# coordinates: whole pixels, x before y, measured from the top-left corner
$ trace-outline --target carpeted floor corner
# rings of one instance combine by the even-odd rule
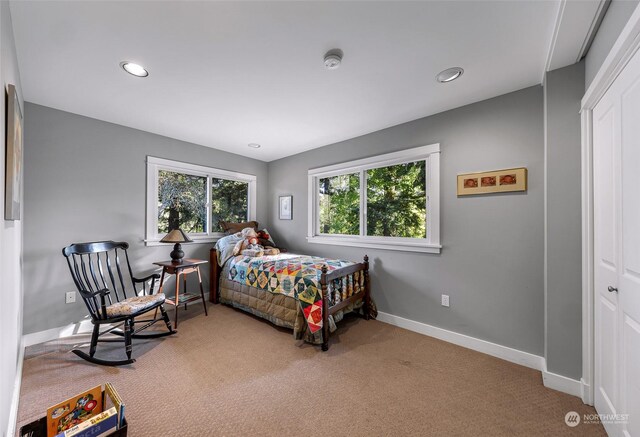
[[[88,341],[88,335],[29,347],[26,352],[17,427],[43,416],[47,407],[98,384],[112,382],[125,400],[130,437],[187,436],[298,436],[302,435],[397,436],[517,436],[606,435],[600,424],[581,424],[571,429],[563,422],[566,412],[595,413],[593,408],[582,404],[580,399],[543,387],[540,372],[380,322],[347,317],[332,338],[330,350],[323,354],[318,347],[294,341],[290,332],[223,305],[210,306],[208,318],[196,304],[182,311],[178,334],[158,340],[134,341],[134,364],[117,368],[92,365],[70,353],[71,347]],[[121,344],[99,345],[98,353],[113,358],[125,355]]]

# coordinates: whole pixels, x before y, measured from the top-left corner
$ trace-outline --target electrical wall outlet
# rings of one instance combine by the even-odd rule
[[[66,292],[65,298],[65,302],[66,304],[75,303],[76,301],[76,292],[74,291],[69,291],[71,292]]]
[[[441,299],[441,305],[445,307],[449,307],[450,306],[449,295],[442,294]]]

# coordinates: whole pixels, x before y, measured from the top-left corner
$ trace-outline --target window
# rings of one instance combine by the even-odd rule
[[[156,245],[165,234],[176,228],[180,228],[195,241],[210,242],[223,235],[218,223],[222,221],[239,222],[255,219],[256,203],[256,176],[152,157],[147,157],[147,222],[146,241],[147,245]]]
[[[440,253],[439,223],[439,143],[379,156],[311,170],[308,174],[309,192],[309,206],[308,241],[313,243],[343,245],[436,253]]]
[[[226,179],[214,177],[211,180],[212,227],[213,231],[222,232],[222,228],[218,225],[220,221],[233,222],[243,222],[249,220],[248,197],[249,183],[244,181]]]
[[[319,179],[318,193],[319,197],[320,224],[319,231],[324,234],[359,235],[360,193],[360,177],[358,173],[353,173]]]
[[[158,233],[167,233],[174,229],[180,228],[186,233],[204,233],[206,226],[206,203],[207,177],[197,176],[164,170],[158,170]]]

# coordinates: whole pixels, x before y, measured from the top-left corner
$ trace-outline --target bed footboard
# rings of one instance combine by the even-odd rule
[[[363,300],[363,315],[365,319],[369,319],[371,301],[370,296],[369,261],[368,256],[365,254],[363,263],[359,263],[335,270],[329,273],[326,265],[322,267],[322,271],[320,283],[323,299],[323,313],[322,350],[327,352],[329,339],[329,316],[360,300]],[[353,287],[353,292],[349,293],[350,290],[345,290],[344,287]],[[334,286],[337,282],[340,286]],[[336,295],[340,292],[340,296]]]

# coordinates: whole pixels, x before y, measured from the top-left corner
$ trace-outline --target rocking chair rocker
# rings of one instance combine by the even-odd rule
[[[175,334],[163,305],[165,298],[163,293],[153,294],[156,280],[160,278],[160,274],[153,274],[143,278],[134,277],[131,268],[127,251],[129,245],[125,242],[104,241],[73,244],[64,248],[62,252],[66,259],[74,282],[89,311],[93,326],[89,354],[77,349],[71,351],[78,356],[90,362],[101,365],[114,366],[130,364],[136,362],[132,357],[132,339],[145,338],[156,338]],[[124,341],[127,359],[118,361],[101,359],[94,357],[98,342],[121,342]],[[163,319],[169,332],[161,332],[146,334],[138,334],[143,330]],[[154,319],[135,320],[135,318],[154,309]],[[125,279],[121,265],[122,253],[126,261],[129,278]],[[123,337],[123,339],[112,338],[100,339],[101,336],[109,333]],[[131,283],[130,298],[127,294],[125,283]],[[101,325],[113,325],[106,330],[100,333]],[[142,284],[141,294],[136,291],[137,284]],[[135,330],[135,323],[144,323],[144,325]],[[147,281],[152,282],[147,294]],[[156,318],[158,308],[162,318]]]

